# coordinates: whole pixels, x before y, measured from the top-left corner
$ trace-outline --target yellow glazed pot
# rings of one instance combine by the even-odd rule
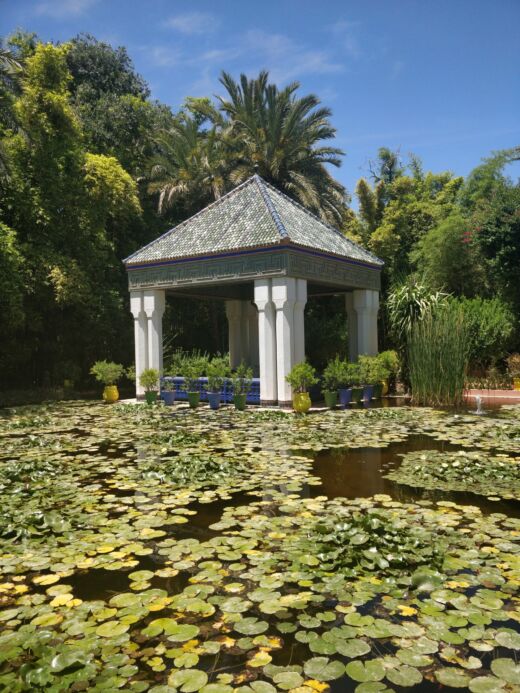
[[[520,377],[513,379],[513,389],[516,390],[520,390]]]
[[[311,400],[308,392],[298,393],[293,395],[293,408],[295,412],[300,413],[306,413],[310,409],[311,405]]]
[[[119,394],[118,389],[116,385],[109,385],[105,387],[103,393],[103,400],[107,403],[113,403],[119,400]]]
[[[386,379],[380,382],[382,382],[382,396],[386,396],[388,393],[389,389],[389,385],[387,380]]]

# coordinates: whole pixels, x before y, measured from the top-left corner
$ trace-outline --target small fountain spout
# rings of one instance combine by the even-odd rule
[[[476,398],[476,412],[474,412],[478,415],[482,415],[485,413],[482,407],[482,399],[481,395],[476,395],[475,400]]]

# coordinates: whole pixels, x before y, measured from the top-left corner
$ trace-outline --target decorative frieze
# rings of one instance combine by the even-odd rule
[[[263,277],[289,276],[347,288],[380,289],[380,270],[349,261],[323,256],[307,251],[292,248],[282,250],[274,249],[270,251],[208,259],[183,261],[151,267],[129,268],[129,289],[162,288],[171,288],[194,285],[226,283],[257,279]]]
[[[333,258],[328,258],[291,250],[289,251],[288,274],[295,277],[307,279],[319,283],[340,285],[350,288],[362,288],[376,290],[380,290],[380,270]]]
[[[161,287],[165,288],[198,284],[220,283],[248,279],[254,279],[264,276],[282,276],[286,273],[287,265],[287,252],[269,252],[208,260],[181,262],[154,267],[134,269],[129,268],[129,285],[131,289],[149,287]]]

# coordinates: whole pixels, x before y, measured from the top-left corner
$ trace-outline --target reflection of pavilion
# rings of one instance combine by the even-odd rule
[[[135,253],[125,260],[129,278],[131,311],[135,322],[136,375],[146,368],[162,369],[162,318],[167,294],[225,300],[229,327],[229,346],[231,366],[236,367],[242,359],[259,371],[262,403],[290,403],[292,392],[284,378],[293,365],[305,359],[304,328],[304,310],[308,297],[344,293],[349,324],[350,358],[355,359],[357,354],[377,354],[377,316],[379,300],[381,261],[255,175],[226,195]],[[144,394],[138,384],[137,396]]]

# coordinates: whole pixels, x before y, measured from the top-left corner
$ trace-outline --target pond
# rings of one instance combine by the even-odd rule
[[[184,404],[173,407],[77,402],[7,410],[0,418],[0,691],[200,691],[204,693],[347,692],[470,690],[476,692],[520,691],[520,518],[520,406],[506,406],[485,416],[404,406],[315,413],[302,417],[275,410],[189,410]]]

